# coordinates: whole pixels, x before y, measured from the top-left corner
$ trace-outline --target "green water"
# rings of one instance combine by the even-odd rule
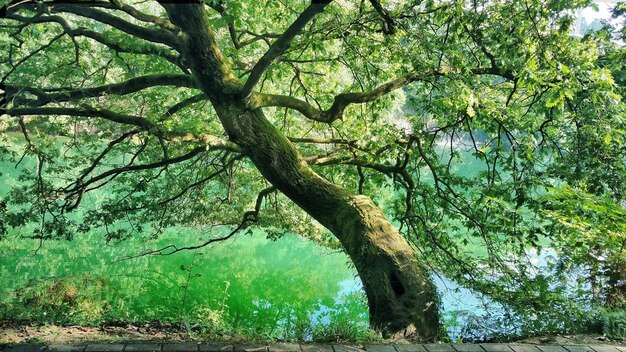
[[[40,241],[24,239],[14,232],[0,242],[0,320],[23,320],[31,322],[93,325],[105,322],[170,322],[186,328],[192,334],[204,334],[215,338],[232,336],[259,339],[337,340],[363,340],[372,336],[367,328],[368,315],[366,301],[358,278],[346,255],[293,235],[288,234],[274,241],[269,239],[259,230],[248,236],[242,232],[229,241],[215,244],[197,251],[186,251],[167,256],[144,256],[128,260],[124,258],[168,245],[187,246],[206,241],[208,235],[224,236],[230,229],[217,229],[207,234],[182,228],[168,230],[159,240],[144,241],[137,238],[118,243],[105,243],[103,233],[78,234],[73,241]],[[451,339],[461,338],[468,333],[462,330],[464,322],[458,312],[477,312],[484,303],[482,298],[438,275],[435,279],[441,297],[444,321]],[[4,196],[12,186],[19,183],[17,176],[23,168],[34,170],[35,161],[26,158],[16,169],[14,163],[0,163],[0,196]],[[478,173],[485,167],[469,154],[465,152],[460,173]],[[87,196],[84,204],[97,208],[104,191],[98,190]],[[474,252],[485,249],[470,242],[469,249]],[[77,218],[86,210],[83,206],[74,213]],[[21,234],[27,235],[34,230],[25,228]],[[502,307],[491,308],[500,312]],[[427,172],[423,177],[428,182]],[[384,205],[384,199],[377,199]]]
[[[196,251],[186,251],[167,256],[149,256],[119,261],[125,257],[168,244],[185,244],[198,239],[180,234],[180,230],[173,229],[155,243],[135,241],[107,245],[95,235],[78,236],[74,241],[47,241],[35,252],[39,245],[37,241],[9,238],[0,242],[0,319],[21,319],[44,322],[93,324],[108,321],[146,322],[153,321],[170,321],[187,327],[190,332],[222,335],[236,335],[270,339],[324,339],[324,335],[342,333],[358,338],[367,331],[367,307],[358,282],[345,254],[332,251],[292,235],[287,235],[275,241],[269,240],[261,233],[246,235]]]
[[[122,259],[169,245],[187,246],[205,242],[209,236],[225,236],[231,228],[216,228],[205,232],[183,228],[170,229],[156,241],[135,238],[119,243],[106,243],[104,234],[93,232],[77,234],[72,241],[40,241],[21,238],[33,233],[34,229],[30,226],[11,233],[0,241],[0,320],[89,325],[107,322],[171,322],[188,329],[190,333],[217,336],[237,336],[242,338],[320,340],[342,337],[353,340],[362,339],[367,332],[368,317],[366,301],[355,271],[344,253],[326,248],[295,235],[287,234],[276,240],[267,239],[262,231],[240,232],[231,240],[214,244],[196,251],[185,251],[167,256],[144,256],[127,260]],[[36,161],[27,156],[17,167],[15,162],[0,162],[0,197],[5,196],[11,188],[21,183],[18,177],[23,170],[36,171]],[[84,205],[72,214],[78,220],[88,207],[97,207],[108,190],[104,189],[92,192],[85,198]],[[19,157],[24,149],[17,143],[8,143]]]

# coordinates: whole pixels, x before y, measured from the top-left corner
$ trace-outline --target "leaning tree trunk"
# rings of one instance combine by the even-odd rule
[[[353,262],[362,281],[368,300],[371,325],[388,336],[414,336],[424,340],[435,340],[438,334],[439,320],[436,290],[426,271],[418,264],[414,251],[374,203],[366,196],[353,194],[349,191],[331,183],[314,172],[301,157],[294,146],[278,131],[271,124],[259,110],[245,111],[235,105],[217,107],[218,114],[231,139],[240,145],[267,180],[328,229],[338,238]]]
[[[242,85],[232,73],[220,51],[200,5],[163,3],[171,20],[184,31],[178,34],[186,63],[190,66],[199,85],[211,101],[229,137],[240,146],[265,178],[299,206],[332,232],[339,240],[355,265],[363,284],[368,300],[371,325],[380,330],[387,336],[409,335],[428,341],[436,339],[439,326],[439,317],[436,290],[426,271],[418,264],[414,251],[368,197],[355,195],[346,189],[334,185],[314,172],[302,158],[295,147],[264,116],[261,110],[249,110],[246,97],[241,95]]]

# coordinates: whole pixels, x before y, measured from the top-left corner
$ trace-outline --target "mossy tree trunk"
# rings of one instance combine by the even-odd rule
[[[226,107],[217,111],[232,140],[240,144],[263,176],[299,206],[328,229],[338,238],[353,262],[363,283],[368,300],[371,324],[375,328],[384,332],[386,336],[401,335],[412,335],[424,340],[432,340],[437,337],[439,320],[436,290],[426,272],[417,262],[414,251],[374,203],[366,196],[356,195],[345,189],[331,183],[314,172],[301,157],[294,146],[264,117],[261,111],[240,111],[238,107]]]
[[[178,35],[185,50],[185,59],[190,66],[199,85],[210,99],[224,128],[231,140],[239,145],[265,178],[305,211],[327,228],[337,237],[352,260],[363,283],[368,300],[371,325],[388,336],[409,335],[428,342],[437,338],[439,325],[439,317],[436,291],[427,273],[417,262],[414,251],[383,214],[368,197],[354,194],[348,190],[331,183],[314,172],[287,138],[268,121],[261,110],[248,108],[247,96],[241,96],[242,85],[232,73],[224,60],[200,7],[192,5],[165,5],[170,19],[184,31]]]

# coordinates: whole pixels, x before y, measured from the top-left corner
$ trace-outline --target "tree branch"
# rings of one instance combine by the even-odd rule
[[[312,165],[322,166],[333,165],[350,165],[372,169],[388,175],[401,172],[403,169],[397,166],[393,165],[389,165],[376,163],[364,160],[349,156],[339,157],[332,158],[328,157],[316,158],[305,158],[305,161]]]
[[[4,84],[9,76],[13,74],[19,67],[34,56],[43,51],[49,48],[56,42],[66,34],[62,33],[53,38],[46,44],[38,48],[27,55],[11,66],[11,68],[0,80],[0,84]]]
[[[197,134],[163,131],[162,128],[146,118],[136,116],[120,114],[109,110],[94,108],[84,105],[81,109],[75,108],[53,107],[29,108],[15,108],[4,111],[7,115],[16,116],[58,115],[63,116],[90,117],[95,117],[122,124],[136,126],[156,136],[164,139],[202,144],[204,149],[217,149],[240,153],[242,152],[241,147],[234,143],[209,134]]]
[[[148,164],[132,165],[128,165],[106,171],[96,176],[92,177],[88,180],[84,182],[78,180],[74,183],[74,187],[70,189],[67,188],[64,190],[67,194],[66,200],[74,197],[78,197],[79,202],[82,194],[88,191],[88,186],[112,176],[114,178],[123,173],[161,168],[174,164],[183,162],[191,159],[201,153],[206,152],[209,148],[202,147],[198,147],[185,154],[172,158],[159,160],[161,161]],[[77,203],[70,208],[75,208]]]
[[[121,114],[108,110],[93,108],[85,105],[80,109],[76,108],[54,107],[13,108],[6,109],[5,114],[13,116],[28,116],[51,115],[85,117],[96,117],[105,119],[114,122],[127,125],[131,125],[139,127],[144,130],[151,130],[155,128],[155,124],[145,118],[134,116]]]
[[[18,11],[22,9],[34,10],[40,13],[58,13],[65,12],[92,19],[110,26],[133,36],[152,42],[164,44],[173,48],[179,48],[179,43],[177,37],[172,31],[164,29],[147,28],[133,24],[119,17],[103,11],[97,10],[96,7],[101,7],[118,9],[130,14],[134,17],[139,16],[145,19],[155,17],[144,14],[141,16],[139,11],[135,10],[134,15],[128,12],[133,12],[127,7],[122,9],[108,2],[98,2],[94,1],[88,2],[45,2],[40,4],[36,4],[31,1],[25,1],[2,9],[6,12],[6,17],[22,21],[24,21],[24,17],[17,15]],[[159,19],[162,26],[166,26],[166,21]],[[171,29],[175,31],[176,27],[172,25]]]
[[[202,134],[180,133],[171,132],[164,134],[164,138],[170,140],[190,142],[194,142],[205,145],[207,149],[222,150],[239,153],[243,153],[243,149],[235,143],[212,135],[206,134]]]
[[[245,30],[240,33],[244,34],[244,33],[249,35],[253,37],[251,38],[243,41],[239,41],[239,47],[241,48],[254,43],[258,41],[262,41],[266,42],[268,46],[271,45],[269,41],[269,39],[276,39],[280,37],[280,34],[270,33],[263,33],[259,34],[252,32],[248,30]]]
[[[394,19],[390,15],[383,7],[378,0],[369,0],[372,5],[382,18],[384,22],[383,27],[383,33],[388,34],[395,34],[397,30],[397,25]]]
[[[300,16],[296,20],[270,47],[253,68],[248,79],[245,84],[242,93],[242,97],[248,97],[267,69],[277,58],[285,53],[289,49],[291,42],[314,16],[323,11],[324,9],[332,0],[314,0]]]
[[[247,30],[241,31],[239,35],[233,20],[227,18],[227,13],[222,1],[218,1],[217,3],[211,2],[207,5],[220,14],[220,16],[226,20],[230,38],[236,50],[238,50],[246,46],[254,43],[260,40],[266,41],[271,38],[278,38],[281,36],[274,34],[270,33],[260,34],[256,34]],[[244,33],[252,36],[252,38],[247,40],[241,41],[240,38]]]
[[[252,223],[258,221],[258,216],[264,197],[277,190],[277,187],[272,186],[263,190],[258,194],[254,210],[248,211],[244,214],[241,223],[226,236],[210,239],[198,245],[183,247],[178,247],[174,245],[170,245],[154,250],[149,251],[133,256],[124,258],[123,260],[131,259],[148,255],[170,255],[182,251],[199,249],[207,246],[213,243],[225,241],[233,237],[236,233],[250,225]]]
[[[326,123],[331,123],[336,120],[341,119],[346,108],[352,104],[360,104],[374,101],[394,90],[401,88],[410,83],[443,76],[454,73],[454,70],[449,68],[438,68],[433,70],[424,72],[414,72],[407,75],[388,82],[369,91],[361,92],[350,92],[342,93],[336,96],[332,105],[328,110],[321,110],[302,100],[292,96],[252,92],[249,101],[250,108],[259,108],[276,106],[289,108],[298,111],[308,118],[315,121]],[[515,78],[511,71],[502,72],[498,69],[490,68],[476,68],[468,71],[472,74],[477,75],[489,74],[490,75],[497,75],[511,80]]]
[[[356,140],[350,140],[335,138],[328,139],[314,138],[306,138],[288,137],[289,140],[293,143],[298,143],[321,144],[342,144],[351,145],[356,143]]]
[[[134,36],[149,41],[164,44],[175,49],[179,48],[179,42],[176,36],[171,32],[166,30],[147,28],[136,25],[103,11],[97,10],[91,7],[79,4],[63,3],[56,3],[49,6],[50,11],[55,12],[68,12],[80,16],[92,19],[110,26]]]
[[[167,48],[148,43],[144,43],[140,44],[136,43],[129,45],[123,42],[114,41],[102,34],[83,27],[77,28],[71,28],[65,19],[57,15],[53,15],[26,17],[13,14],[10,18],[20,21],[24,24],[43,23],[57,23],[61,25],[65,33],[74,38],[78,36],[89,38],[104,45],[117,52],[129,53],[143,55],[153,55],[161,57],[178,66],[185,70],[181,65],[178,56],[170,52]]]
[[[200,94],[195,95],[184,100],[174,105],[167,110],[164,116],[164,118],[166,118],[170,116],[175,114],[181,110],[189,106],[198,102],[208,100],[208,96],[204,93],[200,93]]]
[[[72,36],[84,36],[102,44],[117,52],[121,52],[126,53],[142,55],[152,55],[161,57],[175,65],[184,69],[181,65],[179,57],[171,52],[168,52],[168,49],[158,46],[146,43],[141,45],[134,43],[130,46],[122,42],[116,42],[99,33],[83,28],[79,28],[75,29],[70,29],[67,33]]]
[[[87,167],[77,179],[81,181],[95,169],[103,158],[113,150],[115,146],[119,144],[129,137],[136,135],[140,130],[134,130],[123,134],[117,138],[111,141],[107,146],[94,160],[89,167]]]
[[[180,29],[167,20],[160,17],[153,16],[142,12],[131,6],[119,0],[109,0],[114,4],[116,8],[123,11],[134,18],[141,21],[151,23],[165,30],[170,31],[174,33],[179,33]]]
[[[221,17],[228,21],[227,24],[230,37],[235,49],[240,49],[242,46],[237,35],[235,26],[234,25],[234,21],[225,19],[227,16],[225,7],[223,5],[223,1],[219,1],[217,2],[208,2],[208,6],[212,8],[219,13]]]
[[[28,87],[14,86],[7,85],[6,90],[6,96],[8,100],[13,100],[13,104],[31,106],[42,106],[52,102],[60,102],[90,98],[106,95],[124,95],[136,92],[150,87],[159,86],[171,86],[193,88],[197,87],[191,75],[177,74],[157,74],[137,77],[124,82],[82,89],[56,88],[47,88],[47,89]],[[37,96],[37,99],[18,99],[19,93],[29,93]]]
[[[229,159],[222,168],[199,180],[188,185],[184,188],[178,193],[166,199],[162,199],[156,203],[132,208],[126,208],[120,211],[124,212],[133,211],[143,210],[143,209],[159,207],[166,205],[166,204],[176,200],[183,196],[189,191],[194,188],[197,187],[227,171],[229,167],[233,165],[235,161],[241,160],[244,156],[243,154],[239,154]]]
[[[332,105],[329,109],[323,111],[316,108],[310,104],[295,97],[280,95],[260,93],[254,92],[251,98],[251,103],[254,108],[259,108],[271,106],[277,106],[290,108],[298,111],[308,118],[319,122],[330,123],[343,117],[343,113],[349,104],[359,104],[373,101],[392,91],[400,88],[409,83],[442,75],[442,73],[437,71],[423,73],[412,73],[408,75],[389,82],[378,87],[370,91],[342,93],[336,96]]]

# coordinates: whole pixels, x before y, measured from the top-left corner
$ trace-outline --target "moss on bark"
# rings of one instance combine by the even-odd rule
[[[366,196],[353,194],[349,191],[331,183],[314,172],[301,157],[292,143],[273,127],[260,110],[249,111],[233,105],[221,105],[217,110],[224,126],[233,140],[238,143],[265,177],[283,193],[332,232],[340,241],[355,265],[363,284],[368,300],[371,325],[389,337],[415,337],[424,341],[431,341],[437,339],[439,326],[438,302],[435,288],[426,271],[418,263],[413,249],[386,218],[380,209]]]
[[[354,263],[363,283],[369,306],[371,325],[388,336],[413,336],[425,341],[435,340],[438,334],[439,318],[436,291],[427,273],[417,262],[414,251],[369,198],[353,194],[346,189],[333,184],[315,173],[303,159],[291,142],[266,119],[260,109],[251,109],[246,94],[236,93],[241,86],[228,67],[218,47],[201,7],[191,4],[174,6],[165,5],[171,20],[184,30],[179,37],[184,50],[185,60],[189,63],[198,84],[211,101],[225,130],[232,141],[239,145],[265,178],[299,206],[333,233],[339,240]]]

